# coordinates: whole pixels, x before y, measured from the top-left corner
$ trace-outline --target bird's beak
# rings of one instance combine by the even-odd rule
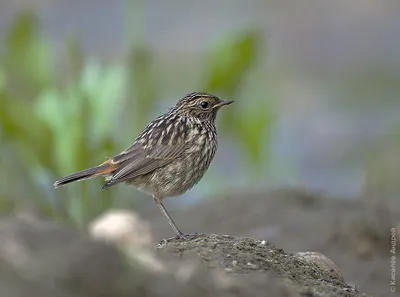
[[[229,100],[220,100],[222,101],[218,104],[214,106],[214,108],[218,108],[223,106],[228,105],[234,102],[235,101]]]

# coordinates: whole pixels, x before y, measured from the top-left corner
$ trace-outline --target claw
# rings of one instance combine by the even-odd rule
[[[181,232],[176,236],[176,238],[186,240],[188,241],[194,239],[199,235],[198,233],[188,234]]]

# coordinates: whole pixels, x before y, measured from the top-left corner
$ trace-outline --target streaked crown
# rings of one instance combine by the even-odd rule
[[[185,116],[193,117],[197,118],[201,120],[215,120],[217,112],[222,106],[227,105],[233,103],[233,101],[219,99],[217,96],[208,93],[202,92],[193,92],[186,95],[177,103],[175,107],[177,112]]]

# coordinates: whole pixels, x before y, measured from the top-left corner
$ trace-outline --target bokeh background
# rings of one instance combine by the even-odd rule
[[[150,209],[151,218],[160,216],[149,198],[133,189],[120,186],[100,192],[101,180],[80,183],[54,191],[52,184],[57,178],[99,163],[128,147],[148,122],[171,106],[187,92],[206,91],[237,102],[219,113],[220,147],[212,166],[200,184],[182,197],[165,203],[178,215],[183,208],[194,208],[205,201],[225,199],[223,205],[229,205],[229,195],[242,195],[242,205],[233,212],[218,213],[219,219],[213,223],[219,232],[267,237],[277,230],[265,229],[266,221],[242,231],[223,223],[226,217],[240,216],[242,221],[254,216],[269,217],[255,208],[249,193],[257,192],[257,202],[270,203],[263,192],[276,187],[308,189],[350,201],[361,197],[372,205],[385,205],[390,209],[399,209],[400,165],[400,2],[393,0],[322,1],[268,0],[183,1],[87,0],[9,0],[0,2],[0,213],[7,214],[20,211],[34,211],[79,228],[84,228],[92,219],[110,208]],[[295,247],[290,229],[279,243],[289,250]],[[199,217],[198,224],[205,224],[211,215],[204,207],[202,212],[193,210]],[[305,219],[301,211],[290,223],[299,227]],[[331,226],[315,219],[312,224],[322,226],[322,232],[329,233]],[[284,210],[294,206],[289,201],[279,212],[282,218],[289,219]],[[340,217],[342,209],[327,207],[334,217]],[[355,269],[346,271],[351,280],[357,279]],[[384,271],[380,283],[388,279],[389,265]],[[305,241],[298,248],[316,248]],[[365,286],[369,289],[370,279],[365,276]],[[389,230],[382,227],[380,231],[389,236]],[[378,293],[387,288],[386,284],[378,288]],[[339,257],[333,261],[347,262]]]

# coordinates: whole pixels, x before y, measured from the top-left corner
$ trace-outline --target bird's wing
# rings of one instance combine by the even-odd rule
[[[113,177],[118,179],[126,177],[131,178],[149,173],[154,170],[158,168],[166,165],[178,157],[183,151],[185,147],[185,142],[180,144],[170,145],[156,145],[150,148],[144,148],[139,144],[132,147],[131,148],[126,155],[126,159],[121,156],[125,160],[121,162],[118,170],[114,172]],[[137,151],[141,151],[138,153]]]
[[[113,185],[151,172],[158,168],[165,166],[181,155],[184,151],[186,147],[186,143],[182,142],[183,143],[176,143],[172,145],[164,144],[159,144],[149,147],[144,146],[139,143],[134,144],[127,150],[111,159],[111,163],[118,164],[116,169],[113,173],[111,178],[103,187],[103,189]]]
[[[158,168],[165,166],[184,153],[188,145],[185,140],[187,132],[187,127],[184,121],[171,112],[165,115],[159,117],[148,125],[136,139],[132,146],[108,161],[115,164],[115,169],[106,185],[102,188],[106,188],[114,184],[128,180],[151,172]]]

